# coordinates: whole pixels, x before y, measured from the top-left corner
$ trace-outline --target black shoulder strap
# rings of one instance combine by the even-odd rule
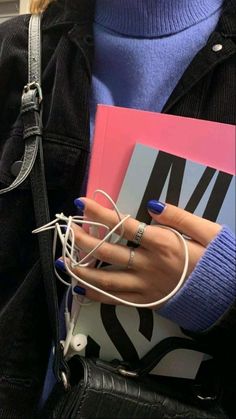
[[[47,224],[50,220],[44,165],[42,138],[42,102],[41,77],[41,15],[32,15],[29,24],[28,47],[28,83],[23,89],[21,109],[21,114],[23,125],[23,138],[25,142],[25,150],[22,165],[18,176],[10,186],[0,191],[0,195],[10,192],[16,188],[30,176],[32,195],[34,205],[35,219],[37,227]],[[67,373],[67,366],[63,359],[63,352],[60,344],[59,335],[59,315],[56,282],[54,271],[52,251],[52,239],[50,231],[38,234],[41,270],[45,288],[54,345],[55,347],[55,356],[54,371],[58,380],[62,380],[61,373]]]
[[[135,364],[137,365],[132,365],[133,370],[139,375],[144,375],[152,371],[159,362],[169,353],[177,349],[181,349],[200,352],[206,354],[213,356],[213,354],[209,347],[206,345],[186,337],[179,337],[168,337],[161,341],[157,344],[142,358]]]

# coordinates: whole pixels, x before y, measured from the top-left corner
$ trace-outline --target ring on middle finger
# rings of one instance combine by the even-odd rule
[[[127,269],[131,269],[133,266],[135,254],[135,250],[132,246],[130,249],[130,251],[129,260],[127,265]]]
[[[132,240],[136,245],[140,245],[142,240],[145,229],[147,226],[147,224],[143,223],[143,222],[139,224],[136,232],[134,236],[134,239]]]

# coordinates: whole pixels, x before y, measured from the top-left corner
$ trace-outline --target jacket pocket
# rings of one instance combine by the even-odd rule
[[[30,179],[28,178],[17,188],[9,193],[0,196],[0,216],[1,230],[0,253],[0,286],[7,283],[8,284],[4,291],[3,296],[0,295],[0,307],[2,299],[6,300],[22,280],[21,274],[26,272],[28,268],[35,260],[37,256],[37,237],[32,234],[32,230],[36,229],[36,224],[30,184]],[[55,219],[55,214],[62,212],[67,215],[74,214],[76,210],[73,204],[73,199],[79,196],[84,180],[86,171],[88,152],[83,146],[84,141],[73,144],[68,138],[59,138],[53,135],[45,135],[43,140],[46,180],[48,191],[50,214],[51,219]],[[4,147],[2,147],[2,159],[0,165],[0,189],[4,188],[11,184],[15,179],[11,172],[11,168],[15,161],[21,160],[24,149],[22,145],[22,138],[19,132],[16,131],[6,139],[4,139]],[[14,272],[17,269],[20,274],[16,284]]]
[[[66,137],[61,137],[58,135],[45,133],[43,140],[44,159],[46,179],[48,189],[63,189],[69,187],[70,183],[80,178],[82,178],[85,172],[86,164],[89,151],[89,145],[85,145],[84,139],[81,140],[77,139],[76,141]],[[24,154],[24,141],[22,137],[22,132],[19,128],[13,130],[10,135],[2,138],[0,142],[0,151],[1,155],[0,166],[0,179],[1,187],[5,187],[11,184],[16,177]],[[29,189],[29,178],[21,184],[19,189]]]

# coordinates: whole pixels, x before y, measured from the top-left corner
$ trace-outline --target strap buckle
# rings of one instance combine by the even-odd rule
[[[27,93],[31,90],[36,90],[37,92],[38,99],[39,101],[39,105],[42,102],[43,98],[42,89],[39,83],[35,81],[33,81],[24,86],[23,93]]]
[[[138,373],[134,371],[129,371],[124,368],[118,368],[118,373],[123,376],[125,377],[132,378],[136,378],[138,377]]]

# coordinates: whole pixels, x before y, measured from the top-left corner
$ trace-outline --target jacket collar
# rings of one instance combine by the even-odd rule
[[[206,45],[195,57],[183,75],[164,107],[163,112],[165,113],[169,113],[174,105],[200,80],[216,67],[219,64],[226,60],[231,56],[236,54],[236,5],[235,0],[225,0],[221,17],[215,30],[211,35]],[[212,47],[217,44],[221,44],[223,48],[220,54],[212,53]],[[197,101],[195,106],[198,106]]]
[[[95,5],[95,0],[54,0],[49,6],[43,15],[42,25],[43,29],[53,28],[53,27],[57,26],[75,24],[82,24],[80,25],[91,23],[93,22],[94,13]]]
[[[216,30],[226,37],[236,37],[236,1],[234,0],[225,0],[224,5],[223,11],[217,27]]]

